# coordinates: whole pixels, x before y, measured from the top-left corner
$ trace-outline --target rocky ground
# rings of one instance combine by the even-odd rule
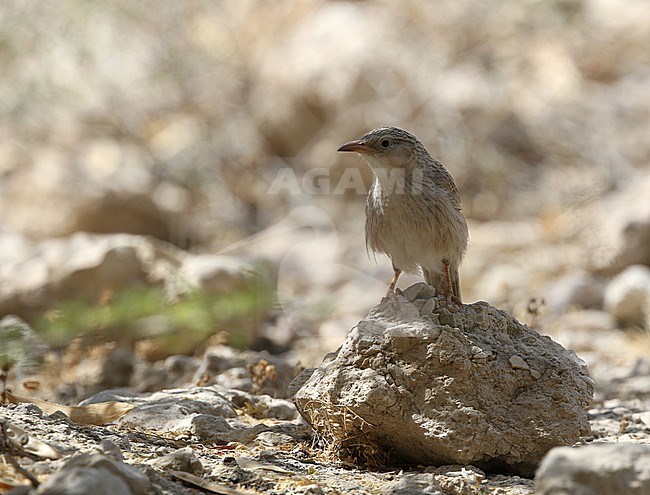
[[[586,449],[579,459],[555,451],[542,463],[544,478],[535,482],[532,470],[467,458],[436,460],[407,455],[393,460],[374,442],[362,443],[352,458],[328,432],[336,431],[341,417],[327,415],[311,428],[298,413],[291,397],[304,379],[288,386],[305,366],[329,365],[334,356],[324,356],[356,333],[344,322],[357,312],[359,320],[372,306],[364,289],[375,288],[377,302],[385,290],[384,281],[350,276],[349,286],[339,291],[350,296],[319,318],[299,304],[262,304],[264,290],[299,273],[315,273],[312,258],[298,254],[290,269],[274,271],[283,261],[258,264],[253,256],[197,255],[146,237],[120,234],[98,235],[83,234],[37,243],[15,234],[1,237],[12,257],[5,265],[2,303],[5,310],[29,319],[89,279],[87,296],[106,300],[81,306],[74,321],[87,321],[84,334],[58,336],[65,344],[46,342],[47,331],[72,309],[57,305],[49,319],[37,320],[40,336],[14,315],[3,318],[5,353],[9,367],[7,403],[1,407],[5,450],[26,474],[43,483],[37,493],[148,493],[535,493],[552,493],[554,480],[595,479],[600,487],[628,475],[646,480],[641,464],[648,454],[626,449],[650,445],[650,356],[647,332],[623,328],[626,321],[645,321],[648,305],[647,266],[631,265],[612,278],[588,267],[549,283],[548,301],[505,306],[543,334],[548,334],[584,360],[595,383],[594,397],[584,413],[579,403],[573,408],[585,417],[564,428],[556,419],[568,413],[542,407],[538,421],[553,423],[554,440],[533,445],[577,444]],[[460,333],[428,358],[443,364],[438,373],[425,362],[427,372],[480,384],[493,375],[506,384],[511,376],[526,376],[515,388],[539,382],[533,374],[546,375],[549,365],[538,360],[537,353],[558,359],[556,347],[540,352],[529,342],[522,348],[479,341],[493,324],[487,317],[462,316],[484,307],[505,318],[504,329],[516,321],[486,303],[470,303],[460,312],[447,313],[444,302],[423,300],[411,289],[404,291],[430,324],[443,324]],[[473,255],[492,259],[492,267],[475,286],[481,286],[520,257],[532,260],[509,280],[512,293],[526,294],[525,282],[540,276],[544,266],[561,264],[567,272],[570,259],[539,259],[537,246],[528,242],[536,236],[545,249],[554,250],[540,232],[520,223],[510,225],[523,239],[485,236],[485,224],[474,229],[474,245],[468,258],[467,279],[472,280]],[[182,305],[196,290],[217,296],[207,304],[225,311],[217,302],[253,286],[255,319],[266,325],[251,325],[239,315],[215,317],[199,307]],[[160,290],[169,296],[168,304],[129,314],[128,333],[121,331],[124,308],[119,303],[120,292],[135,285]],[[490,445],[507,438],[503,452],[526,457],[534,432],[522,430],[517,438],[509,428],[485,442]],[[200,328],[187,335],[188,321],[177,317],[190,310],[191,321],[208,317],[211,325],[227,329],[219,339],[207,336],[191,341]],[[410,309],[391,317],[408,331],[421,332],[418,342],[425,343],[440,330],[423,328]],[[8,459],[0,482],[6,491],[28,481]],[[562,390],[538,389],[541,395],[565,405],[575,386],[561,378]],[[460,356],[477,366],[502,364],[487,374],[467,375],[469,368],[453,361]],[[513,419],[514,405],[504,410],[498,395],[489,394],[493,415]],[[241,351],[224,344],[235,334],[249,345],[274,351]],[[476,396],[479,389],[452,391],[461,402]],[[147,306],[147,298],[135,293],[126,308]],[[607,457],[590,447],[602,444],[616,450]],[[169,354],[187,344],[194,355]],[[532,395],[521,403],[524,411],[538,400]],[[404,359],[397,369],[409,369],[414,364]],[[330,393],[308,386],[316,396]],[[349,412],[354,426],[359,411]],[[13,493],[27,493],[29,489],[15,488]],[[611,259],[625,260],[624,251]],[[95,313],[97,306],[111,313]],[[436,381],[433,375],[418,382]],[[630,229],[620,228],[622,238]]]
[[[520,387],[541,386],[540,390],[521,402],[519,413],[514,403],[488,392],[488,413],[512,422],[492,439],[475,438],[484,427],[461,419],[463,434],[454,426],[450,440],[466,446],[472,437],[480,453],[483,442],[496,446],[501,438],[506,442],[492,454],[511,459],[498,467],[477,459],[485,471],[467,462],[427,467],[431,450],[424,449],[426,464],[419,464],[415,438],[399,446],[409,426],[399,418],[371,417],[359,409],[359,413],[377,426],[380,435],[392,428],[399,461],[383,455],[364,428],[365,442],[354,441],[354,457],[349,454],[359,417],[348,397],[332,398],[328,390],[307,381],[313,372],[288,387],[298,369],[291,357],[236,351],[226,346],[210,347],[201,358],[174,356],[156,365],[147,365],[149,373],[165,377],[157,386],[174,385],[157,393],[133,392],[133,387],[99,392],[72,409],[43,402],[30,403],[14,389],[2,409],[4,447],[13,463],[7,463],[0,481],[5,490],[26,481],[16,469],[13,462],[42,484],[35,493],[279,493],[439,493],[450,494],[483,493],[524,494],[536,492],[531,470],[526,477],[513,474],[529,458],[535,465],[549,446],[576,443],[585,455],[569,464],[563,457],[549,468],[554,458],[545,460],[536,493],[551,493],[556,484],[608,473],[606,487],[633,471],[647,490],[647,460],[650,450],[650,396],[647,387],[648,360],[639,359],[633,368],[610,365],[608,377],[596,380],[596,398],[585,412],[579,402],[570,414],[565,400],[582,386],[563,377],[553,386],[554,371],[565,367],[558,360],[561,347],[548,338],[538,341],[547,351],[536,351],[530,339],[540,339],[533,329],[516,330],[516,321],[486,305],[448,311],[442,298],[436,305],[411,304],[401,296],[398,310],[380,304],[368,321],[375,325],[397,325],[402,331],[423,333],[408,337],[412,364],[423,358],[424,372],[433,374],[429,380],[415,379],[420,386],[460,372],[475,387],[491,377],[495,384],[508,379]],[[492,335],[500,325],[510,328],[502,336],[516,347],[510,349],[483,343],[480,358],[467,322],[476,320],[476,308],[486,308],[491,316],[478,318],[484,323],[476,335]],[[517,418],[532,407],[543,425],[546,420],[560,437],[552,438],[542,425],[544,443],[534,439],[533,431],[517,430]],[[421,325],[433,317],[464,329],[471,342],[445,340]],[[491,362],[506,374],[469,378],[454,354],[470,352],[477,371]],[[425,344],[430,337],[438,338],[439,352],[449,351],[456,365],[436,354],[417,358],[411,344]],[[299,414],[290,398],[298,388],[301,408],[314,408],[306,417],[319,415],[316,434]],[[469,404],[482,394],[475,389],[465,389],[461,380],[458,401]],[[361,396],[367,373],[346,381],[353,395]],[[471,458],[473,450],[443,443],[429,446],[441,452],[463,452]],[[346,407],[347,421],[326,405],[331,399]],[[591,426],[562,426],[558,419],[573,417]],[[521,362],[510,359],[500,369],[499,362],[513,352],[523,356]],[[346,451],[330,434],[338,428],[340,439],[347,440]],[[595,447],[608,444],[612,450],[606,459]],[[305,394],[312,395],[321,405],[306,406]],[[580,374],[581,361],[567,352],[565,359],[574,360]],[[103,359],[115,367],[115,350]],[[552,361],[548,370],[540,359],[544,355]],[[350,343],[337,354],[350,356]],[[438,362],[445,374],[426,365]],[[28,488],[15,488],[11,493],[31,493]],[[375,398],[385,405],[387,391]],[[592,391],[586,389],[582,400],[588,402]],[[397,339],[389,348],[405,348]],[[643,446],[641,452],[627,452],[636,445]],[[510,403],[511,413],[497,412]],[[554,401],[564,412],[549,409]],[[440,411],[441,417],[453,417],[450,411]],[[382,370],[379,360],[370,369]],[[443,324],[442,336],[452,328]],[[420,395],[414,387],[407,396]],[[377,414],[381,408],[376,404],[370,408]],[[390,442],[383,444],[393,456]],[[148,373],[141,370],[135,382]],[[132,362],[134,369],[144,364]],[[449,389],[443,396],[456,393]]]
[[[558,482],[577,494],[576,481],[596,493],[647,493],[650,435],[650,141],[646,138],[650,120],[650,4],[638,0],[565,2],[504,1],[498,7],[454,0],[436,2],[435,10],[423,2],[187,2],[153,2],[8,2],[0,15],[1,40],[0,109],[0,363],[7,390],[0,406],[1,492],[29,493],[29,477],[42,484],[36,493],[504,493],[553,493]],[[372,175],[357,159],[334,152],[343,143],[386,123],[411,130],[447,166],[459,186],[470,227],[470,245],[460,273],[465,308],[453,311],[427,295],[407,294],[389,318],[381,303],[392,272],[387,258],[367,256],[363,238],[364,197]],[[336,387],[336,377],[351,373],[358,389]],[[387,398],[408,421],[396,430]],[[399,282],[403,290],[421,280],[405,274]],[[432,438],[420,438],[415,424],[427,424]],[[536,425],[522,425],[528,403]],[[339,433],[351,431],[364,441],[357,444]],[[443,367],[422,366],[422,354]],[[563,443],[579,449],[545,451]],[[410,331],[418,344],[405,345]]]

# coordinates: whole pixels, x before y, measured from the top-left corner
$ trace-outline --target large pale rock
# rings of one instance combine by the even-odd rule
[[[628,267],[611,281],[606,288],[604,304],[605,308],[617,321],[622,326],[650,326],[650,268],[643,265],[634,265]]]
[[[274,283],[272,269],[266,264],[263,269],[235,256],[219,256],[197,255],[179,249],[167,243],[148,237],[126,234],[99,234],[77,233],[68,237],[51,239],[36,242],[17,234],[0,233],[0,314],[12,313],[29,320],[63,300],[80,299],[94,303],[100,302],[106,293],[145,285],[156,286],[166,284],[170,292],[181,294],[197,290],[225,293],[251,286],[255,283],[265,284],[263,290]]]
[[[294,401],[303,416],[321,436],[345,450],[352,444],[366,444],[360,450],[385,452],[403,461],[427,464],[471,464],[490,469],[505,467],[529,474],[552,447],[572,444],[590,431],[585,408],[593,396],[594,385],[583,361],[551,339],[518,322],[514,318],[484,302],[475,303],[456,310],[446,310],[444,300],[434,297],[428,285],[416,284],[397,296],[376,306],[352,331],[335,356],[331,356],[317,369],[304,372],[312,375],[295,394]]]
[[[650,265],[650,202],[648,198],[650,191],[650,175],[644,170],[637,174],[630,173],[627,182],[617,191],[613,191],[594,205],[586,207],[585,238],[590,254],[589,261],[597,269],[611,275],[618,273],[631,265]]]
[[[79,147],[87,146],[88,153],[81,157],[82,167],[70,166],[70,162],[57,153],[58,158],[48,157],[48,152],[37,147],[30,151],[30,163],[18,168],[4,184],[3,196],[0,200],[0,210],[5,228],[32,237],[56,237],[67,236],[79,231],[98,233],[126,233],[152,236],[166,241],[184,244],[193,234],[184,228],[183,214],[188,212],[192,199],[191,191],[152,173],[151,169],[143,165],[139,151],[133,150],[134,166],[125,166],[119,159],[111,165],[107,155],[129,153],[118,141],[105,140],[79,143]],[[110,170],[97,170],[107,166]]]
[[[536,475],[536,495],[608,495],[613,494],[642,495],[650,493],[650,445],[620,443],[622,444],[595,444],[577,448],[564,447],[552,449],[542,462]]]
[[[549,308],[556,312],[561,312],[571,308],[601,308],[603,303],[603,285],[599,280],[587,273],[582,271],[570,273],[550,283],[545,291],[544,298]]]
[[[67,238],[51,239],[36,243],[14,235],[0,235],[0,247],[20,246],[20,251],[0,252],[0,313],[11,312],[25,318],[30,318],[61,300],[82,298],[94,302],[99,301],[103,292],[132,286],[137,284],[162,283],[162,273],[156,270],[163,258],[167,262],[166,257],[161,256],[159,250],[162,244],[143,237],[124,234],[100,235],[78,233]]]
[[[202,289],[213,292],[224,293],[243,289],[250,284],[255,272],[255,266],[250,262],[238,257],[219,255],[200,254],[185,257],[178,274],[181,284],[187,285],[190,290]]]

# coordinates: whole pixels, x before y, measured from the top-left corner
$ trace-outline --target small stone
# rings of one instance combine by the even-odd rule
[[[535,379],[538,380],[540,377],[541,379],[541,373],[533,369],[531,369],[530,372],[531,376]]]
[[[528,370],[530,369],[528,365],[520,356],[514,355],[510,357],[509,362],[510,365],[513,369],[517,369]]]
[[[650,323],[650,271],[649,267],[642,265],[634,265],[627,268],[609,283],[605,291],[604,307],[622,326],[644,326]]]
[[[485,363],[491,354],[490,352],[485,352],[484,350],[477,346],[473,346],[472,349],[472,354],[471,358],[473,362],[480,363]]]
[[[380,491],[380,495],[436,495],[443,494],[442,488],[435,478],[434,474],[428,473],[407,473],[400,477],[395,481],[385,484]]]
[[[98,446],[101,453],[112,459],[120,462],[124,462],[124,458],[120,449],[112,440],[108,439],[104,439],[100,441],[99,446]]]
[[[420,314],[423,316],[429,316],[436,308],[436,300],[435,298],[431,298],[426,300],[420,309]]]
[[[416,300],[418,296],[426,284],[423,282],[417,283],[410,286],[402,291],[402,295],[407,299],[412,302]]]
[[[261,445],[269,447],[274,446],[291,445],[295,445],[296,441],[290,436],[286,434],[267,431],[268,432],[263,432],[258,435],[255,440]]]
[[[186,472],[200,476],[204,473],[204,468],[201,462],[196,456],[191,447],[185,447],[152,461],[151,465],[162,471],[169,470],[173,470]]]
[[[306,485],[295,487],[293,491],[298,494],[309,495],[322,495],[324,492],[320,486],[316,484],[309,484],[311,485]]]
[[[555,448],[549,452],[540,465],[536,475],[536,494],[542,495],[563,494],[650,494],[650,445],[620,443],[618,444],[593,444],[578,448],[566,447]]]

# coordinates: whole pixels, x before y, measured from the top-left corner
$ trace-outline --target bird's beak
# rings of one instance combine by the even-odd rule
[[[370,150],[364,141],[360,140],[354,140],[356,141],[351,141],[341,146],[337,151],[342,152],[348,152],[369,153]]]

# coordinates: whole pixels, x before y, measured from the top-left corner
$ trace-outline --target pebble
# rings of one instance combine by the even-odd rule
[[[432,313],[436,308],[436,300],[433,298],[426,300],[420,309],[420,313],[422,316],[431,315]]]
[[[509,362],[510,366],[514,369],[530,370],[528,369],[530,369],[528,365],[520,356],[514,355],[510,357]]]

